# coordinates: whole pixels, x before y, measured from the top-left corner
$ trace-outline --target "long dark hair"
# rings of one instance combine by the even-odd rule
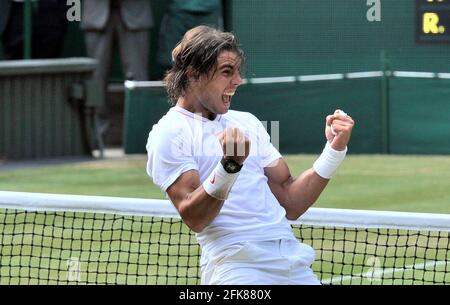
[[[193,75],[197,79],[202,75],[207,75],[211,70],[216,68],[217,58],[222,51],[230,51],[236,53],[240,61],[240,65],[243,66],[245,59],[243,51],[240,48],[234,35],[228,32],[223,32],[207,26],[198,26],[188,31],[177,45],[172,52],[173,66],[166,74],[164,81],[169,98],[169,102],[172,106],[177,102],[178,98],[183,95],[189,84],[188,70],[192,71]]]

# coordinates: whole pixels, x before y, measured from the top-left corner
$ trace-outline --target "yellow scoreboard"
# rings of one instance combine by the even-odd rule
[[[430,42],[450,42],[450,0],[416,0],[416,16],[417,20],[416,25],[416,40],[423,43]]]

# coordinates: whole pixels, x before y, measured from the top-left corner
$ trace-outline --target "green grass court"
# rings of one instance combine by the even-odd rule
[[[79,283],[178,284],[196,284],[199,251],[194,237],[177,221],[164,221],[108,215],[67,213],[63,219],[62,214],[10,213],[0,213],[0,241],[2,245],[0,256],[0,284],[35,284],[78,283],[70,279],[71,257],[79,260]],[[301,239],[316,248],[316,261],[312,267],[325,283],[362,284],[400,284],[421,283],[450,283],[449,265],[441,262],[448,260],[449,233],[431,233],[429,237],[415,232],[394,230],[394,234],[388,234],[387,230],[337,230],[305,227],[301,230],[294,230]],[[450,156],[376,156],[350,155],[317,203],[315,207],[406,211],[432,213],[450,213]],[[99,161],[68,165],[0,172],[0,190],[152,198],[164,198],[163,194],[148,179],[145,172],[145,158],[135,157],[127,159]],[[316,156],[298,155],[285,157],[294,175],[309,167]],[[409,270],[403,271],[398,267],[407,265]]]

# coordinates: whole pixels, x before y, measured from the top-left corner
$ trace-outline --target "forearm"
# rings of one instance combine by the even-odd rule
[[[211,223],[219,213],[223,205],[224,201],[215,198],[206,193],[202,185],[201,185],[191,193],[187,194],[184,199],[180,203],[178,209],[183,220],[194,232],[198,232],[202,231],[205,227]]]
[[[240,173],[227,173],[224,168],[221,162],[219,162],[208,178],[200,185],[200,183],[191,185],[191,191],[185,193],[182,198],[178,198],[178,209],[184,221],[193,231],[198,232],[202,231],[206,226],[210,224],[219,213],[223,205],[223,203],[227,198],[230,191]]]
[[[335,114],[327,116],[326,123],[325,133],[327,140],[325,147],[318,159],[314,162],[313,167],[305,172],[295,179],[292,178],[289,168],[284,160],[277,160],[277,164],[265,167],[265,173],[268,178],[268,183],[273,193],[281,205],[285,208],[287,218],[291,220],[297,219],[301,215],[316,201],[344,159],[347,151],[347,146],[354,123],[350,116],[339,110],[335,110]]]
[[[347,149],[339,151],[334,149],[327,143],[322,153],[313,165],[313,167],[305,172],[295,180],[289,179],[287,185],[286,190],[288,199],[285,207],[289,219],[296,219],[306,211],[318,198],[345,157]]]
[[[286,199],[283,205],[286,210],[287,218],[291,220],[295,220],[305,212],[310,206],[314,204],[330,180],[320,177],[313,169],[309,169],[295,179],[290,179],[285,186],[286,195],[287,193]]]

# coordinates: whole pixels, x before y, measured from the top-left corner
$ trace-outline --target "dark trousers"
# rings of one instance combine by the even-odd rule
[[[57,58],[61,56],[64,43],[64,39],[67,29],[68,21],[66,17],[67,7],[65,4],[66,1],[47,1],[38,1],[38,8],[34,10],[32,16],[32,58]],[[24,27],[23,18],[23,3],[12,2],[9,20],[2,36],[3,51],[5,59],[14,60],[23,58],[23,43],[24,45],[23,34]]]

